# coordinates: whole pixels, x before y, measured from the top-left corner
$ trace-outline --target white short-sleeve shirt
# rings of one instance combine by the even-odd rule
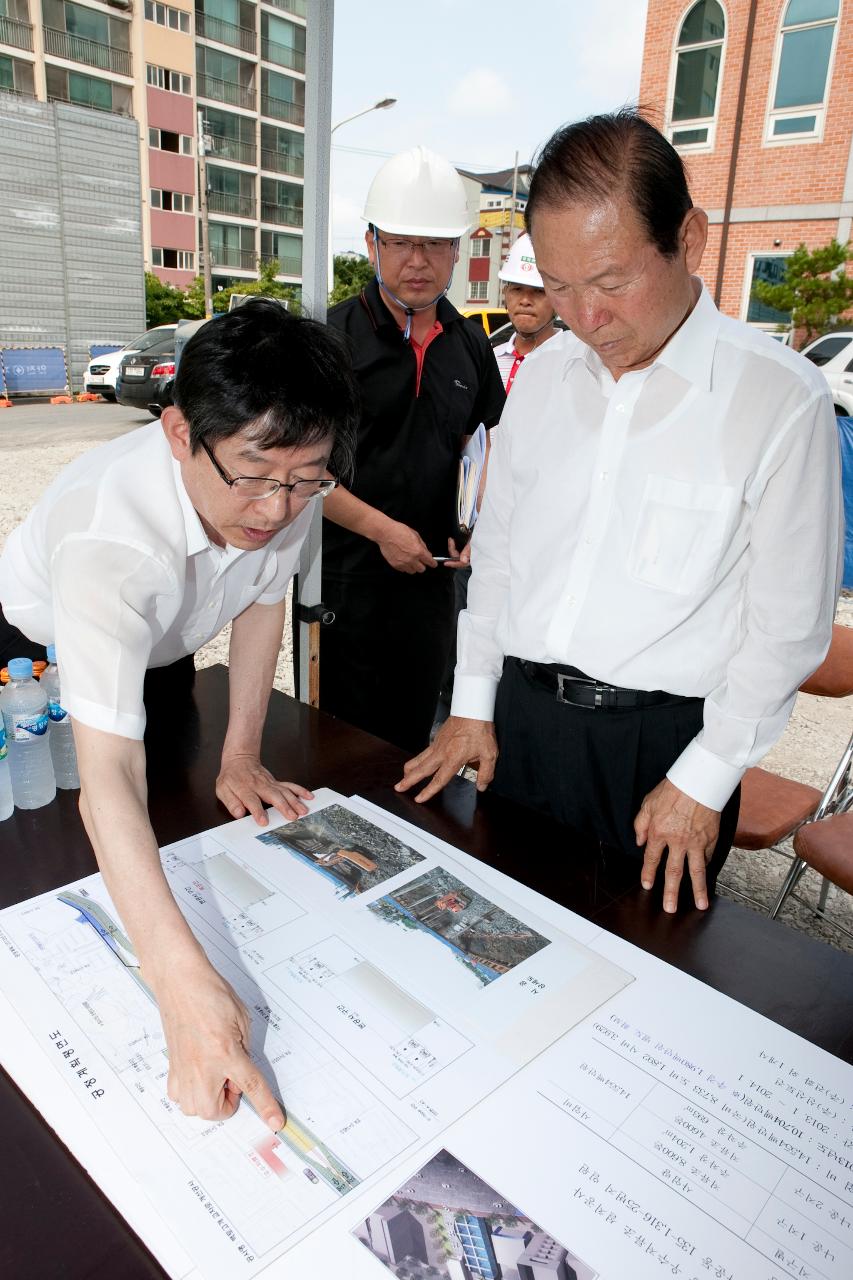
[[[64,703],[71,716],[92,727],[138,740],[144,733],[143,681],[146,669],[167,665],[196,651],[252,603],[274,604],[284,598],[311,520],[310,506],[263,548],[252,551],[211,544],[190,501],[160,424],[156,422],[87,452],[62,471],[21,526],[10,535],[0,560],[0,604],[7,619],[36,643],[56,643]]]

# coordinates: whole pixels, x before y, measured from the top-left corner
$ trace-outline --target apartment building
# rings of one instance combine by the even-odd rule
[[[305,0],[176,0],[168,4],[153,0],[0,0],[0,89],[41,100],[71,103],[101,112],[134,117],[139,125],[143,202],[143,247],[145,266],[167,282],[184,288],[201,272],[198,173],[198,140],[200,124],[206,152],[211,266],[214,288],[256,276],[258,258],[277,260],[280,279],[297,287],[301,280],[304,164]],[[114,168],[105,132],[104,166]]]
[[[811,248],[850,239],[853,214],[853,19],[850,0],[701,0],[649,0],[640,99],[685,159],[695,202],[708,210],[711,234],[701,273],[723,312],[771,330],[791,319],[751,298],[753,282],[782,278],[786,256],[802,242]]]

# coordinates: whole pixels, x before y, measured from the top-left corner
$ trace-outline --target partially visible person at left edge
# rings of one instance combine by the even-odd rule
[[[286,593],[316,501],[335,486],[328,469],[347,468],[358,399],[347,354],[338,336],[323,325],[289,315],[277,302],[257,300],[202,327],[188,342],[177,372],[173,402],[158,421],[90,450],[60,473],[25,521],[10,537],[0,561],[0,653],[5,659],[26,650],[27,641],[56,643],[64,703],[72,718],[81,782],[80,809],[102,873],[158,1003],[169,1054],[168,1094],[184,1112],[218,1120],[232,1114],[243,1091],[274,1130],[283,1124],[280,1105],[249,1054],[249,1014],[227,982],[211,966],[169,891],[147,809],[145,719],[162,733],[189,711],[188,690],[194,674],[192,653],[232,622],[229,658],[229,719],[215,791],[234,818],[250,813],[261,826],[271,804],[287,819],[303,815],[310,792],[298,784],[278,781],[259,761],[260,741],[283,630]]]

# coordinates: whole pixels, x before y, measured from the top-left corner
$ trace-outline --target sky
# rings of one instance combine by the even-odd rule
[[[335,21],[332,125],[384,97],[396,97],[397,105],[343,125],[334,135],[332,153],[332,210],[334,251],[362,250],[365,225],[360,216],[371,179],[387,156],[420,143],[442,154],[459,167],[479,171],[512,167],[516,149],[521,163],[528,162],[558,124],[638,100],[647,0],[491,0],[487,3],[465,0],[336,0]]]

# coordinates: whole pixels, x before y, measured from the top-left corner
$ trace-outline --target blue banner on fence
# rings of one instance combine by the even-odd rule
[[[118,343],[104,343],[102,344],[92,344],[89,349],[90,360],[122,349],[124,344]]]
[[[45,347],[0,347],[0,360],[3,366],[8,395],[56,392],[66,392],[68,385],[64,349],[59,346]]]
[[[841,453],[843,493],[846,531],[845,536],[845,548],[843,586],[848,589],[853,589],[853,417],[837,417]]]

